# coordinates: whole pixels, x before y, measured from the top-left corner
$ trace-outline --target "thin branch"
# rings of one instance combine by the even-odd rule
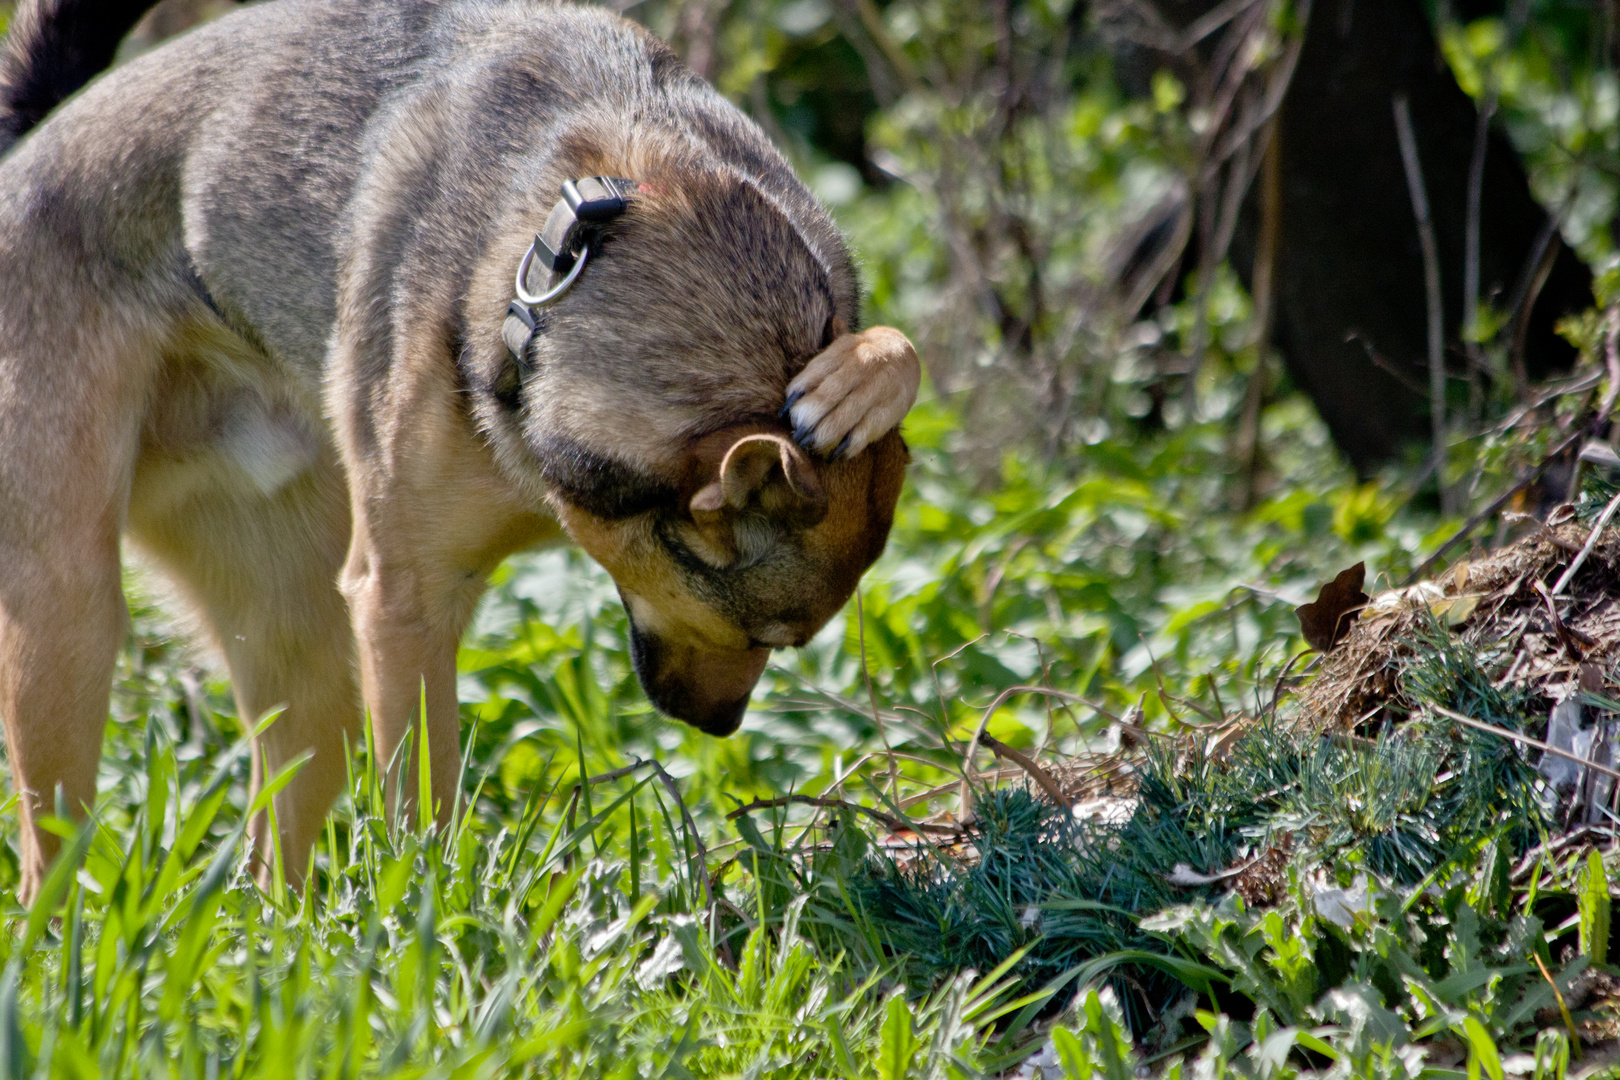
[[[1291,83],[1303,46],[1306,28],[1309,24],[1311,9],[1310,0],[1302,0],[1295,9],[1295,23],[1300,29],[1291,39],[1281,59],[1273,68],[1267,83],[1265,95],[1256,113],[1240,128],[1229,134],[1217,157],[1223,161],[1233,153],[1240,142],[1248,139],[1275,116]]]
[[[922,84],[919,75],[907,56],[889,34],[883,22],[882,17],[872,0],[856,0],[856,7],[863,26],[884,55],[907,90],[917,90]]]
[[[1264,129],[1260,141],[1262,146],[1259,232],[1251,274],[1256,332],[1254,369],[1247,379],[1239,422],[1233,441],[1233,456],[1240,482],[1235,500],[1239,509],[1250,508],[1256,501],[1260,460],[1260,419],[1265,395],[1269,353],[1274,321],[1274,274],[1281,214],[1280,155],[1274,124]]]
[[[1173,52],[1184,52],[1253,6],[1258,0],[1224,0],[1214,8],[1190,24],[1182,32]]]
[[[1620,506],[1620,493],[1617,493],[1606,506],[1594,525],[1584,545],[1563,574],[1552,588],[1551,594],[1556,596],[1565,589],[1593,550],[1602,531]]]
[[[1436,704],[1426,703],[1429,708],[1453,720],[1466,726],[1533,747],[1542,751],[1577,763],[1587,768],[1620,780],[1620,771],[1596,763],[1527,735],[1480,721]]]
[[[1587,425],[1581,425],[1578,429],[1563,440],[1539,463],[1521,475],[1517,481],[1493,502],[1467,520],[1464,525],[1418,566],[1402,583],[1403,588],[1419,580],[1441,559],[1445,552],[1472,532],[1479,524],[1495,515],[1520,491],[1540,478],[1556,460],[1587,435]]]
[[[1524,362],[1524,352],[1527,344],[1530,318],[1540,293],[1549,277],[1557,256],[1561,241],[1556,239],[1563,222],[1574,207],[1575,191],[1571,190],[1557,210],[1548,215],[1527,259],[1515,288],[1508,308],[1513,327],[1513,334],[1510,346],[1510,366],[1518,396],[1522,399],[1529,393],[1529,379]]]
[[[1605,376],[1604,371],[1592,371],[1585,375],[1551,384],[1550,388],[1534,399],[1522,405],[1506,418],[1492,427],[1484,430],[1479,435],[1502,435],[1514,429],[1532,413],[1557,398],[1588,391],[1602,382]]]
[[[994,714],[1009,698],[1018,694],[1027,693],[1043,694],[1078,703],[1102,712],[1078,695],[1045,687],[1031,685],[1010,687],[1000,692],[985,710],[963,754],[963,777],[959,791],[959,820],[966,820],[972,805],[970,781],[973,775],[972,763],[973,755],[986,736],[987,725]],[[1124,729],[1131,730],[1134,734],[1155,735],[1135,725],[1119,721]]]
[[[1609,382],[1598,408],[1597,423],[1605,422],[1612,414],[1617,400],[1620,396],[1620,306],[1611,306],[1606,315],[1607,333],[1605,343],[1605,361]]]
[[[644,762],[654,770],[660,781],[679,809],[687,832],[691,835],[700,868],[700,878],[705,899],[705,907],[713,907],[714,895],[709,881],[708,854],[696,824],[679,792],[674,779],[655,758]]]
[[[891,798],[898,798],[898,773],[892,746],[879,710],[874,688],[867,661],[864,625],[864,606],[861,592],[857,589],[855,598],[858,621],[860,663],[870,703],[872,717],[876,725],[889,759],[890,790]]]
[[[1014,762],[1034,779],[1055,805],[1066,806],[1068,802],[1061,789],[1052,776],[1029,756],[985,733],[980,738],[981,743],[999,757],[1004,757]]]
[[[1551,988],[1558,1008],[1569,1036],[1571,1046],[1578,1049],[1581,1044],[1580,1034],[1575,1025],[1571,1013],[1561,990],[1538,953],[1532,948],[1530,954],[1544,979]]]
[[[727,820],[733,820],[752,811],[777,808],[789,805],[808,805],[822,808],[845,809],[865,814],[882,823],[894,831],[930,832],[941,835],[960,835],[965,831],[957,826],[940,825],[924,822],[912,822],[876,809],[842,799],[820,797],[804,795],[789,795],[771,799],[755,800],[728,813]]]
[[[1584,659],[1584,649],[1592,646],[1596,642],[1567,626],[1559,614],[1553,596],[1544,583],[1538,579],[1533,578],[1531,583],[1533,588],[1541,597],[1547,610],[1552,627],[1560,643],[1574,662],[1579,663]]]
[[[1510,879],[1518,883],[1536,863],[1595,837],[1612,840],[1615,836],[1614,826],[1581,825],[1570,832],[1552,839],[1530,850],[1510,872]]]
[[[1483,180],[1488,144],[1489,126],[1496,107],[1496,96],[1494,87],[1484,103],[1477,111],[1475,137],[1468,181],[1465,244],[1463,325],[1466,333],[1472,333],[1477,326],[1478,316],[1480,265],[1480,224]]]
[[[1417,396],[1425,396],[1429,391],[1423,384],[1382,355],[1376,348],[1371,341],[1354,330],[1345,335],[1347,343],[1353,340],[1361,345],[1371,363],[1391,376],[1403,387]]]
[[[1393,97],[1393,110],[1403,165],[1418,229],[1423,258],[1427,313],[1428,359],[1430,386],[1432,439],[1436,458],[1441,463],[1437,475],[1442,514],[1452,513],[1451,497],[1444,480],[1444,457],[1446,445],[1445,380],[1443,346],[1444,324],[1438,251],[1411,121],[1408,100],[1403,93]]]
[[[1488,370],[1479,339],[1480,220],[1482,203],[1482,191],[1491,119],[1498,104],[1494,85],[1485,101],[1477,109],[1475,137],[1468,182],[1465,231],[1463,335],[1468,364],[1467,378],[1469,390],[1469,423],[1476,423],[1482,410],[1482,394],[1479,375],[1482,370]]]

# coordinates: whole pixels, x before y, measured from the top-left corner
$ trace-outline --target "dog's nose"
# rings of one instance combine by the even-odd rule
[[[751,692],[770,657],[770,648],[755,648],[739,651],[717,651],[665,638],[646,631],[631,619],[631,661],[648,698],[660,712],[683,721],[711,735],[725,736],[737,731],[745,714]]]
[[[734,702],[712,706],[704,715],[682,716],[677,717],[707,734],[718,737],[725,737],[735,732],[739,727],[746,713],[750,698],[745,696]],[[654,701],[655,706],[662,711],[668,712],[661,703]]]

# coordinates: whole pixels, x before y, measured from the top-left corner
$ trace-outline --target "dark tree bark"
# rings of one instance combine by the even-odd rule
[[[1449,371],[1467,374],[1461,332],[1469,176],[1478,114],[1441,59],[1428,20],[1414,0],[1315,0],[1301,58],[1278,122],[1281,198],[1275,285],[1277,345],[1294,380],[1313,399],[1338,444],[1361,472],[1399,453],[1403,443],[1428,438],[1426,298],[1421,248],[1391,109],[1396,94],[1407,96],[1438,244]],[[1534,251],[1549,215],[1531,196],[1521,163],[1505,136],[1490,130],[1480,211],[1480,297],[1504,307],[1535,276]],[[1592,304],[1590,272],[1554,235],[1551,266],[1523,331],[1523,364],[1532,378],[1570,365],[1575,352],[1553,332],[1557,319]],[[1402,377],[1375,363],[1374,354]],[[1245,268],[1253,260],[1234,253]]]

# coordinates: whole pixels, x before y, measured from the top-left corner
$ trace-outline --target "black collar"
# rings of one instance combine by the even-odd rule
[[[520,262],[514,285],[515,299],[510,303],[502,331],[503,340],[521,365],[527,363],[529,345],[541,327],[538,309],[562,296],[583,270],[601,226],[624,213],[640,184],[633,180],[599,176],[566,181],[561,186],[562,198],[553,206],[541,233],[537,234]],[[554,280],[559,273],[565,276],[559,281]]]

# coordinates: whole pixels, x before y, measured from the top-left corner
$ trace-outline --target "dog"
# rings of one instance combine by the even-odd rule
[[[759,129],[645,31],[606,11],[515,0],[282,0],[245,7],[90,80],[146,3],[23,0],[0,61],[0,707],[21,813],[21,895],[33,896],[55,848],[36,822],[62,799],[75,814],[92,805],[114,657],[128,621],[119,580],[125,542],[169,578],[225,658],[243,721],[285,709],[254,744],[254,788],[302,754],[313,756],[273,803],[287,866],[301,867],[346,776],[344,752],[368,714],[381,760],[412,770],[406,735],[423,725],[436,815],[447,819],[460,770],[455,650],[491,572],[513,551],[570,537],[613,575],[628,614],[633,667],[656,708],[718,737],[734,732],[773,649],[802,645],[841,608],[886,543],[909,457],[897,428],[919,389],[919,360],[900,331],[860,327],[853,259],[833,222]]]

